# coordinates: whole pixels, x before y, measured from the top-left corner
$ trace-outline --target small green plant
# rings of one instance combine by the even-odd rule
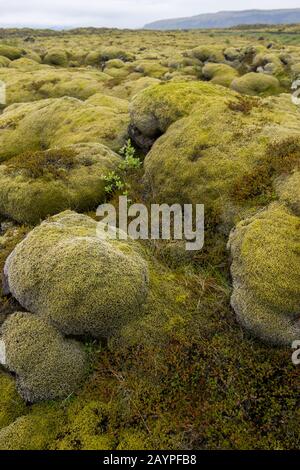
[[[129,138],[126,143],[119,152],[123,159],[119,165],[116,171],[111,171],[103,178],[106,183],[105,188],[105,193],[110,196],[117,192],[121,192],[124,196],[128,194],[129,186],[125,181],[125,176],[133,170],[137,170],[141,167],[142,163],[136,155],[136,151],[132,144]]]
[[[103,178],[106,183],[105,188],[105,192],[107,195],[111,195],[118,191],[122,191],[124,189],[125,185],[125,184],[122,180],[120,175],[118,175],[115,171],[111,171],[105,176]]]
[[[120,169],[127,171],[133,169],[139,169],[142,163],[136,155],[136,151],[132,144],[130,139],[128,139],[126,143],[121,149],[119,153],[124,159],[120,165]]]

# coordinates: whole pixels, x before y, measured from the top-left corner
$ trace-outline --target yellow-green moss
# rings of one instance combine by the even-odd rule
[[[186,117],[181,118],[180,114],[171,114],[172,118],[177,120],[167,130],[164,135],[158,138],[145,159],[145,184],[150,198],[156,202],[203,203],[205,207],[207,218],[211,218],[211,214],[218,214],[218,225],[220,231],[228,232],[234,222],[242,217],[245,212],[265,205],[275,197],[273,186],[274,178],[291,171],[299,165],[299,152],[292,150],[299,138],[297,131],[300,116],[288,97],[278,98],[263,102],[258,100],[253,103],[243,103],[239,99],[225,91],[221,94],[222,88],[206,84],[199,84],[199,100]],[[147,132],[166,128],[160,125],[160,115],[150,107],[137,117],[134,113],[131,121]],[[170,117],[167,106],[163,106],[163,116]],[[280,148],[286,150],[286,155],[281,157],[278,153]],[[180,91],[183,84],[174,85]],[[143,93],[147,95],[148,89],[139,96],[140,101]],[[202,97],[200,91],[204,85]],[[205,89],[209,86],[210,94]]]
[[[11,61],[10,60],[10,59],[4,56],[0,56],[0,68],[4,67],[8,67]]]
[[[15,381],[11,376],[1,371],[0,376],[0,430],[10,424],[14,421],[20,416],[27,413],[25,402],[21,399],[16,390]]]
[[[4,44],[0,44],[0,56],[2,56],[6,57],[11,60],[19,59],[22,55],[22,50],[16,47],[11,46]]]
[[[51,99],[9,106],[0,117],[0,161],[4,160],[27,151],[44,150],[53,147],[60,147],[85,142],[101,143],[110,147],[114,150],[119,150],[126,140],[129,117],[127,112],[117,110],[111,107],[94,104],[92,99],[85,103],[73,98],[65,97],[58,99]]]
[[[189,82],[190,83],[172,83],[162,84],[148,88],[134,97],[130,106],[132,124],[143,134],[150,137],[159,135],[165,132],[172,123],[180,118],[189,114],[198,103],[203,105],[209,102],[215,98],[216,100],[221,97],[226,97],[222,89],[209,84]]]
[[[214,62],[218,63],[223,61],[224,59],[224,55],[223,55],[221,47],[211,45],[209,46],[198,46],[192,50],[188,51],[188,55],[189,55],[198,59],[203,62]]]
[[[219,64],[207,63],[202,70],[202,74],[204,78],[210,81],[215,84],[224,86],[229,88],[234,78],[238,77],[238,72],[232,67],[228,65],[224,64]]]
[[[130,429],[132,430],[127,430],[123,431],[119,437],[119,443],[116,449],[117,451],[126,450],[132,451],[135,450],[146,450],[150,447],[147,447],[147,441],[149,441],[149,436],[144,432],[138,431],[134,429]]]
[[[240,223],[232,233],[229,242],[232,258],[231,272],[233,279],[233,292],[231,303],[240,322],[255,335],[267,341],[277,344],[290,344],[299,337],[300,331],[299,316],[300,294],[300,273],[299,269],[300,247],[299,217],[291,214],[284,206],[275,203],[267,209],[259,213],[255,216]]]
[[[44,62],[47,64],[57,66],[66,67],[68,64],[68,58],[66,52],[63,50],[57,48],[49,51],[47,53],[44,58]]]
[[[4,81],[7,87],[6,100],[6,105],[21,102],[35,101],[48,98],[55,98],[69,96],[84,100],[97,93],[104,91],[104,85],[112,78],[108,74],[93,70],[77,69],[63,69],[59,68],[55,69],[47,65],[38,63],[25,57],[21,59],[11,62],[9,68],[0,69],[0,80]]]
[[[284,67],[282,62],[278,54],[272,53],[260,53],[255,56],[252,64],[254,69],[271,75],[279,79],[282,78],[285,73]]]
[[[22,243],[18,245],[8,259],[5,268],[8,284],[11,292],[26,309],[47,319],[65,334],[87,335],[98,337],[108,337],[118,332],[119,328],[141,315],[141,306],[145,301],[148,289],[147,278],[147,266],[139,252],[138,247],[133,241],[102,239],[97,234],[98,227],[96,221],[86,216],[66,211],[44,222],[32,231]]]
[[[22,70],[22,72],[27,71],[33,71],[42,69],[43,66],[27,57],[23,57],[21,58],[10,62],[9,67],[8,77],[12,77],[13,73],[14,72],[10,69],[14,69]],[[6,78],[6,82],[8,83],[8,81]],[[10,76],[9,74],[10,71]]]
[[[14,422],[0,431],[0,450],[49,450],[52,442],[60,431],[59,425],[60,423],[57,419],[58,415],[44,410],[43,414],[35,415],[30,414],[19,418]]]
[[[76,209],[80,211],[89,210],[103,202],[105,195],[105,185],[104,176],[118,166],[119,157],[107,148],[100,144],[78,144],[71,147],[51,149],[47,151],[28,152],[9,159],[7,163],[0,166],[0,213],[10,217],[19,222],[36,223],[48,216],[69,208]]]
[[[83,402],[79,400],[72,403],[69,407],[67,413],[67,426],[61,430],[61,437],[57,446],[57,450],[72,450],[76,449],[80,450],[112,450],[115,446],[115,438],[112,432],[110,421],[113,406],[96,400],[91,400],[87,402]]]
[[[3,365],[10,371],[16,374],[18,392],[27,401],[32,402],[60,398],[65,398],[76,391],[82,384],[87,374],[87,358],[82,346],[73,340],[65,340],[59,332],[40,318],[27,312],[11,314],[1,327],[1,340],[5,345],[5,361]]]
[[[260,95],[260,96],[276,94],[280,92],[280,86],[279,82],[276,77],[271,76],[264,73],[257,73],[251,72],[233,80],[231,87],[234,90],[239,92],[243,94],[252,95]]]
[[[277,192],[281,201],[288,205],[296,215],[300,216],[300,174],[299,170],[294,172],[290,176],[283,178],[279,178],[276,183]]]
[[[133,70],[136,72],[140,73],[145,76],[148,76],[152,78],[156,78],[159,79],[163,77],[164,75],[168,70],[168,69],[159,63],[152,61],[147,61],[143,60],[145,61],[137,61],[132,64]]]
[[[119,48],[111,46],[112,47],[105,47],[98,51],[91,52],[86,56],[85,61],[86,65],[89,65],[99,67],[107,62],[112,59],[119,59],[125,62],[133,60],[134,56],[131,53]]]

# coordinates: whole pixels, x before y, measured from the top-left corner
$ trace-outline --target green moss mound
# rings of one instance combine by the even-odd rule
[[[20,58],[22,55],[22,50],[18,48],[4,44],[0,44],[0,56],[3,56],[11,60],[15,60]]]
[[[217,85],[221,85],[229,88],[233,80],[238,76],[238,72],[232,67],[228,65],[224,64],[219,64],[207,63],[202,70],[202,74],[204,78],[208,80]]]
[[[117,47],[112,46],[110,47],[105,47],[99,51],[95,51],[91,52],[86,56],[85,60],[85,64],[87,65],[99,67],[103,66],[107,62],[113,59],[118,59],[124,62],[132,61],[134,57],[133,54]]]
[[[5,346],[5,356],[3,364],[9,370],[15,373],[17,378],[17,388],[20,394],[26,401],[33,402],[66,397],[75,392],[82,383],[87,373],[87,359],[83,348],[76,342],[72,340],[65,340],[59,332],[40,318],[26,312],[12,314],[1,327],[1,340]]]
[[[0,56],[0,68],[9,67],[10,61],[11,63],[10,59],[4,56]]]
[[[105,87],[111,78],[108,74],[93,70],[80,68],[78,69],[54,68],[44,64],[40,64],[25,57],[12,62],[9,67],[0,69],[0,79],[5,82],[7,86],[6,101],[7,105],[18,103],[41,100],[48,98],[56,98],[68,96],[84,100],[97,93],[105,91]]]
[[[119,150],[126,141],[129,118],[128,113],[112,105],[97,105],[97,98],[94,104],[92,97],[85,102],[72,98],[66,97],[62,98],[43,100],[31,103],[26,103],[9,106],[0,117],[0,162],[19,154],[29,151],[45,150],[54,147],[59,147],[86,142],[100,143],[106,145],[114,150]]]
[[[277,78],[267,74],[263,73],[256,73],[252,72],[246,74],[241,77],[237,78],[232,82],[231,87],[234,90],[239,92],[243,94],[252,95],[260,95],[260,96],[276,94],[280,92],[280,84]]]
[[[30,233],[25,240],[18,245],[8,259],[4,270],[10,291],[26,309],[38,314],[49,321],[65,334],[86,335],[97,337],[108,337],[116,333],[124,325],[141,314],[141,305],[145,302],[147,291],[147,266],[133,241],[112,240],[107,238],[101,239],[97,230],[101,229],[103,224],[97,225],[96,221],[86,216],[67,211],[44,222]]]
[[[202,62],[214,62],[218,63],[223,61],[224,60],[224,56],[222,50],[223,49],[218,46],[211,45],[207,46],[198,46],[195,48],[187,52],[188,57],[189,56],[194,57]]]
[[[273,53],[260,53],[255,56],[253,63],[253,68],[260,72],[266,73],[274,76],[280,78],[285,72],[283,64],[278,54]]]
[[[160,63],[155,61],[139,60],[140,61],[136,61],[131,65],[134,67],[134,71],[148,77],[159,79],[163,77],[168,71],[168,68],[164,66]]]
[[[23,57],[14,61],[10,62],[9,67],[11,69],[15,69],[22,70],[23,72],[26,71],[32,71],[39,70],[44,67],[43,66],[37,62],[27,57]],[[12,70],[10,70],[10,76],[12,76],[13,75]],[[8,75],[9,77],[9,73],[8,71]]]
[[[88,210],[100,204],[105,199],[105,185],[104,176],[118,166],[120,159],[116,154],[101,144],[78,144],[73,146],[52,149],[45,151],[28,152],[12,158],[5,164],[0,165],[0,213],[10,217],[21,223],[36,223],[48,216],[69,208],[76,209],[80,211]]]
[[[116,449],[117,450],[119,451],[124,450],[147,450],[147,442],[149,439],[146,433],[144,432],[133,429],[123,431],[119,437],[120,441]]]
[[[50,450],[52,442],[59,433],[60,429],[59,430],[60,421],[58,421],[59,413],[52,413],[44,410],[43,414],[32,415],[28,415],[20,417],[14,422],[0,431],[0,450],[5,450],[9,451],[14,450]]]
[[[107,450],[114,449],[116,440],[112,432],[110,421],[113,415],[113,404],[108,404],[95,399],[85,402],[80,400],[71,404],[68,409],[67,414],[67,420],[68,424],[62,432],[62,438],[57,446],[59,450],[73,450],[74,448],[80,450],[84,449],[95,450]]]
[[[134,80],[130,77],[120,84],[114,87],[114,95],[118,96],[124,99],[128,99],[132,98],[140,92],[149,87],[160,83],[160,79],[149,77],[140,77],[134,79]]]
[[[292,64],[291,69],[293,78],[295,79],[300,77],[300,63],[297,63],[293,65]]]
[[[63,50],[57,48],[49,51],[47,53],[44,58],[44,63],[51,65],[63,67],[66,67],[68,64],[68,58],[66,52]]]
[[[190,83],[172,83],[162,84],[148,88],[134,97],[130,106],[131,120],[132,124],[144,135],[148,137],[154,137],[163,134],[171,124],[180,118],[190,114],[194,107],[199,103],[208,103],[215,98],[225,97],[224,92],[211,84],[188,82]]]
[[[11,376],[3,372],[0,372],[0,387],[1,391],[0,402],[0,429],[4,428],[16,420],[20,416],[27,413],[26,406],[24,402],[18,394],[16,390],[15,381]]]
[[[276,185],[277,192],[281,201],[285,203],[294,213],[300,216],[300,171],[295,171],[290,176],[283,178],[279,178]]]
[[[288,211],[284,206],[275,203],[267,209],[259,213],[255,216],[240,223],[232,233],[228,245],[231,250],[232,260],[231,270],[233,281],[233,293],[231,299],[231,304],[235,311],[239,322],[256,336],[271,343],[291,345],[293,340],[299,339],[300,331],[299,311],[300,301],[300,247],[299,218]]]
[[[226,60],[226,61],[231,62],[242,62],[242,61],[244,57],[244,51],[240,48],[231,47],[227,47],[224,51],[224,56]]]
[[[148,198],[156,202],[173,204],[174,202],[185,203],[204,204],[208,221],[212,224],[213,232],[220,231],[228,233],[237,220],[267,204],[276,197],[273,186],[276,177],[292,172],[299,165],[300,155],[297,149],[299,142],[299,134],[296,130],[299,124],[299,112],[292,105],[290,97],[274,98],[263,101],[258,99],[240,98],[230,94],[223,88],[207,84],[200,84],[199,90],[204,85],[203,94],[185,118],[178,113],[177,119],[162,136],[158,138],[147,155],[144,163],[145,171],[144,181],[148,190]],[[148,124],[150,118],[147,109],[137,121]],[[163,109],[164,116],[170,116],[166,105]],[[151,122],[157,126],[160,120],[156,119]],[[205,93],[207,86],[211,93]],[[182,87],[180,83],[178,92]]]
[[[37,52],[33,50],[28,50],[24,51],[26,52],[25,58],[29,59],[39,64],[41,64],[42,60],[41,55]]]

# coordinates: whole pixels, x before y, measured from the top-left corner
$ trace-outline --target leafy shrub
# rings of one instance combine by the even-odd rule
[[[127,194],[129,187],[125,180],[129,173],[138,169],[141,167],[142,163],[135,155],[136,152],[134,147],[133,147],[130,138],[119,152],[123,159],[119,165],[117,170],[110,172],[103,178],[106,184],[105,187],[105,191],[108,196],[112,196],[116,192],[118,193],[123,191],[123,194]]]

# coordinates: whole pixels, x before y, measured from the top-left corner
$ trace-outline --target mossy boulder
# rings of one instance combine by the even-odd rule
[[[272,182],[276,178],[295,169],[300,161],[299,132],[295,132],[299,124],[299,114],[297,108],[292,104],[289,96],[264,100],[241,97],[223,88],[204,83],[196,83],[196,92],[194,84],[176,84],[152,87],[144,91],[133,100],[133,105],[140,102],[140,106],[132,110],[132,123],[146,136],[158,136],[164,132],[155,142],[145,160],[145,182],[151,196],[156,202],[205,203],[207,214],[211,211],[219,215],[224,223],[231,223],[241,211],[268,203],[273,196]],[[162,107],[156,104],[156,93],[157,89]],[[182,100],[177,104],[176,97],[182,95]],[[168,92],[171,88],[176,91],[169,96]],[[152,96],[152,101],[147,99]],[[144,102],[149,105],[144,107]]]
[[[125,66],[125,62],[124,64],[123,60],[116,58],[118,59],[110,59],[110,60],[106,62],[105,67],[107,69],[119,69],[124,67]]]
[[[5,346],[5,356],[2,364],[10,371],[16,374],[18,391],[25,401],[32,402],[60,398],[64,398],[75,392],[82,383],[87,373],[87,359],[83,347],[73,340],[67,340],[53,327],[40,318],[27,312],[22,312],[10,315],[1,328],[1,341]]]
[[[115,150],[119,150],[126,141],[129,118],[128,112],[119,108],[120,99],[117,99],[118,106],[110,105],[97,105],[98,96],[93,102],[93,96],[85,102],[70,97],[43,100],[35,102],[12,105],[6,108],[0,117],[0,161],[4,161],[13,156],[29,151],[45,150],[54,147],[59,147],[86,142],[101,143]],[[109,101],[113,104],[113,98]]]
[[[8,58],[4,56],[0,56],[0,68],[8,67],[11,62],[9,58],[8,60]]]
[[[32,60],[38,63],[41,63],[42,61],[41,55],[37,52],[33,50],[26,50],[26,53],[25,58],[31,59]]]
[[[275,203],[267,209],[260,212],[253,217],[239,223],[230,236],[228,245],[232,257],[231,272],[233,280],[233,293],[231,299],[231,304],[237,316],[238,321],[255,336],[273,344],[291,345],[293,340],[299,339],[300,333],[300,320],[299,316],[300,300],[300,244],[299,217],[290,212],[285,206]]]
[[[124,99],[128,99],[132,98],[140,92],[149,87],[160,83],[160,80],[155,78],[149,77],[140,77],[131,80],[131,77],[127,77],[126,81],[122,82],[119,86],[114,87],[114,96],[119,96]]]
[[[26,451],[35,450],[49,450],[52,442],[60,431],[59,427],[61,422],[58,418],[58,413],[52,413],[45,410],[43,412],[35,415],[29,414],[20,417],[8,426],[0,430],[0,450],[10,451],[17,450],[22,450]]]
[[[238,76],[238,72],[232,67],[228,65],[224,64],[219,64],[207,63],[202,69],[202,76],[206,79],[210,81],[215,84],[224,86],[229,87],[234,79]]]
[[[1,371],[0,374],[0,387],[1,391],[0,400],[0,429],[4,428],[16,420],[20,416],[26,413],[26,405],[17,392],[14,378],[10,375]]]
[[[180,118],[188,115],[193,109],[198,102],[206,103],[214,97],[224,96],[224,92],[219,88],[203,83],[190,82],[186,83],[162,83],[158,85],[150,87],[135,96],[131,103],[130,108],[131,119],[132,125],[138,129],[142,134],[148,137],[153,137],[158,136],[165,132],[171,124]]]
[[[63,148],[56,148],[45,151],[28,152],[14,157],[0,166],[0,213],[9,217],[21,223],[37,223],[48,216],[69,208],[76,209],[80,211],[88,210],[100,204],[105,199],[105,185],[104,176],[118,166],[120,159],[116,154],[106,147],[100,144],[90,144],[78,144]]]
[[[264,73],[260,73],[250,72],[238,78],[234,79],[231,85],[232,89],[240,93],[250,95],[260,95],[260,96],[276,94],[280,92],[280,84],[277,78],[270,75]]]
[[[272,53],[260,53],[255,56],[253,63],[253,67],[256,71],[261,72],[272,75],[279,78],[285,72],[283,63],[280,59],[279,55]]]
[[[0,69],[0,79],[6,83],[7,87],[7,94],[6,104],[9,105],[15,103],[34,101],[50,98],[55,98],[67,96],[85,100],[95,94],[105,90],[105,86],[111,77],[105,73],[93,70],[52,68],[47,65],[38,63],[27,58],[22,58],[15,61],[11,62],[9,68],[4,68]]]
[[[11,46],[4,44],[0,44],[0,56],[3,56],[11,60],[15,60],[20,58],[23,54],[22,50],[16,47]]]
[[[294,79],[299,78],[300,78],[300,63],[297,63],[291,66],[292,75]]]
[[[243,50],[240,48],[229,47],[224,50],[224,56],[227,62],[240,62],[243,60],[244,56]]]
[[[99,67],[103,66],[107,62],[113,59],[118,59],[124,62],[132,61],[134,58],[133,54],[117,47],[111,46],[109,47],[105,47],[100,50],[88,53],[85,59],[85,64],[88,65]]]
[[[186,53],[187,55],[195,58],[205,63],[205,62],[209,62],[220,63],[224,61],[224,56],[221,47],[212,45],[207,45],[209,46],[197,46],[196,48],[192,49]]]
[[[21,58],[10,62],[9,65],[10,69],[18,69],[24,71],[32,71],[41,69],[43,66],[37,62],[27,57],[23,57]],[[10,74],[10,77],[12,74],[12,70],[9,70]]]
[[[159,61],[144,60],[140,60],[133,63],[131,67],[134,67],[134,71],[139,73],[145,76],[159,79],[163,77],[166,72],[168,72],[168,68],[160,64]]]
[[[62,435],[62,439],[59,441],[58,450],[71,450],[75,447],[79,450],[110,450],[115,448],[115,437],[107,431],[111,431],[111,419],[113,404],[104,403],[98,400],[91,399],[90,401],[75,401],[68,409],[67,417],[68,419],[68,424]]]
[[[276,186],[277,192],[281,201],[285,203],[294,213],[300,216],[300,171],[295,171],[289,176],[284,178],[280,178],[277,182]]]
[[[145,301],[148,289],[147,274],[147,265],[140,252],[139,245],[131,240],[114,240],[107,237],[100,237],[98,230],[104,225],[88,217],[70,211],[66,211],[49,219],[33,230],[14,250],[7,260],[4,268],[7,288],[23,307],[49,321],[63,333],[75,335],[87,335],[95,337],[108,337],[118,332],[119,329],[141,314],[141,306]]]
[[[55,66],[66,67],[68,64],[68,57],[65,51],[58,48],[56,48],[48,51],[45,56],[43,60],[46,64]]]

